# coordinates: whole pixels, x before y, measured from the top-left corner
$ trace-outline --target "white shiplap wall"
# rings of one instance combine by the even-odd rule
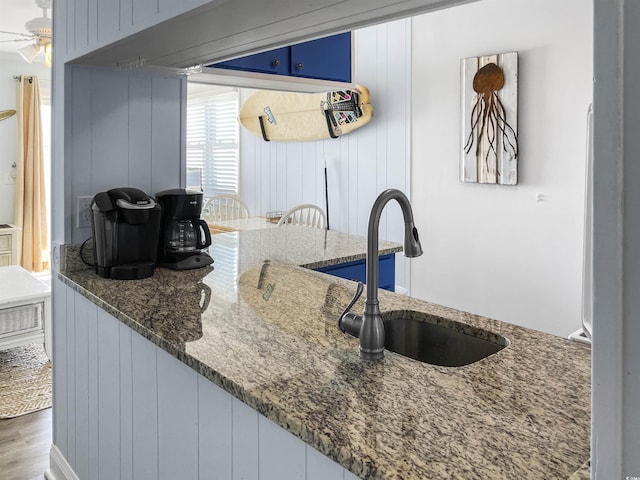
[[[178,185],[182,154],[181,123],[185,117],[182,111],[183,81],[169,75],[92,68],[67,62],[203,4],[205,0],[182,0],[178,2],[159,0],[76,0],[72,2],[53,2],[54,49],[52,75],[53,82],[52,97],[52,225],[51,236],[53,245],[83,241],[89,234],[88,229],[78,230],[75,215],[76,196],[94,194],[102,185],[113,186],[124,185],[125,171],[134,187],[141,175],[151,177],[150,167],[154,168],[153,179],[141,181],[141,188],[161,188]],[[136,58],[143,53],[132,50],[130,59]]]
[[[366,86],[370,91],[374,114],[373,120],[363,127],[341,138],[309,142],[265,142],[241,128],[241,182],[240,193],[252,215],[265,215],[267,211],[286,210],[299,203],[314,203],[325,209],[324,184],[324,167],[326,162],[328,173],[329,211],[330,228],[337,231],[366,236],[370,208],[378,194],[389,187],[399,188],[409,195],[410,147],[410,101],[411,79],[410,20],[401,20],[355,31],[355,83]],[[400,208],[392,201],[381,219],[380,234],[381,239],[403,242],[403,221]],[[396,284],[408,287],[408,265],[402,256],[397,255]],[[241,98],[246,98],[252,91],[244,90]]]
[[[66,192],[72,220],[72,243],[79,244],[90,236],[90,227],[78,228],[76,218],[76,200],[78,196],[93,196],[99,192],[122,186],[136,187],[152,195],[164,189],[179,187],[182,174],[184,157],[184,139],[180,137],[186,113],[182,100],[185,96],[186,82],[184,77],[171,74],[162,75],[139,72],[124,72],[95,67],[74,66],[70,70],[67,122],[68,127],[66,164],[72,173],[67,179],[68,185]]]
[[[89,0],[76,0],[72,2],[61,2],[61,8],[57,8],[53,18],[60,17],[57,26],[65,26],[66,28],[55,29],[56,32],[64,32],[64,48],[58,48],[57,53],[62,53],[68,58],[73,58],[85,54],[142,30],[207,2],[203,0],[182,0],[178,2],[169,0],[121,0],[115,3],[107,1]],[[54,44],[62,37],[57,35]],[[133,51],[131,59],[137,58]]]
[[[58,472],[72,469],[80,480],[127,479],[195,480],[199,479],[242,480],[355,480],[356,476],[269,420],[173,357],[54,277],[56,328],[54,332],[53,363],[57,368],[54,386],[54,445],[61,455],[54,456],[53,472],[58,480],[63,478]]]

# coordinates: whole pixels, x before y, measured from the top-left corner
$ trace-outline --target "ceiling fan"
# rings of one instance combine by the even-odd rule
[[[51,64],[51,55],[52,27],[51,20],[47,15],[47,9],[51,8],[51,0],[35,0],[36,5],[43,10],[42,16],[30,20],[24,25],[28,33],[0,31],[0,33],[17,36],[18,38],[7,40],[2,40],[2,42],[34,42],[18,49],[18,53],[29,63],[32,63],[36,56],[43,50],[45,54],[45,62],[49,67]]]

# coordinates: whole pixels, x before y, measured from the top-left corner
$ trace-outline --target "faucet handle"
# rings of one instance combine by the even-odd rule
[[[343,333],[349,333],[353,335],[353,333],[347,331],[350,326],[343,324],[343,322],[347,316],[355,316],[354,314],[350,314],[349,312],[353,306],[361,296],[364,290],[364,284],[361,282],[357,282],[356,290],[353,297],[349,303],[340,316],[338,321],[338,325],[340,329]]]

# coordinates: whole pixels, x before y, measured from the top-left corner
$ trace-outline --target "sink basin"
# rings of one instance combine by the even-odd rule
[[[398,310],[382,313],[382,318],[385,329],[385,349],[416,360],[435,365],[453,367],[471,364],[489,356],[505,348],[509,342],[505,337],[471,326],[425,313],[407,310]]]

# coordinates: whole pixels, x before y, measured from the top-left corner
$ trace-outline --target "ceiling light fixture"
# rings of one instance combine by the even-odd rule
[[[52,59],[52,46],[51,41],[44,46],[45,58],[45,64],[50,67],[51,67]]]
[[[18,53],[22,56],[25,61],[31,64],[40,52],[44,51],[46,65],[51,67],[52,35],[52,27],[51,20],[47,15],[47,11],[51,6],[51,0],[35,0],[36,5],[43,10],[42,17],[38,17],[26,22],[25,27],[31,34],[27,34],[16,32],[0,32],[21,37],[13,40],[2,40],[5,41],[33,41],[35,42],[18,49]]]
[[[31,64],[40,51],[40,47],[36,44],[30,44],[17,50],[18,52],[27,63]]]

